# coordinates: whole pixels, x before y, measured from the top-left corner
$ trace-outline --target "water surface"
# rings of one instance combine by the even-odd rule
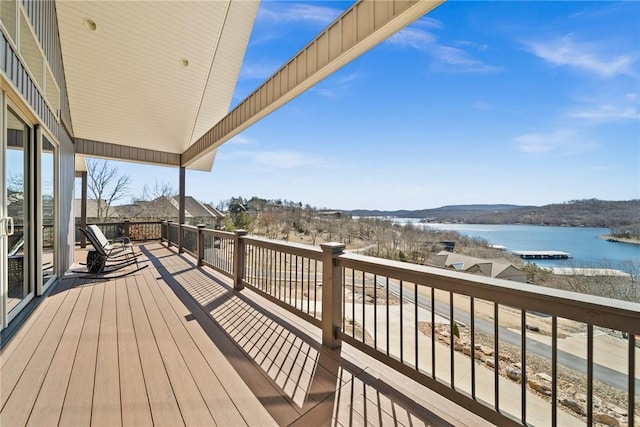
[[[484,238],[491,244],[504,246],[510,251],[530,250],[528,251],[547,250],[567,252],[571,254],[572,258],[568,260],[535,260],[536,264],[546,267],[573,267],[615,268],[629,271],[629,263],[640,264],[640,245],[617,242],[610,242],[599,237],[609,234],[610,230],[606,228],[582,227],[564,227],[525,225],[465,224],[420,223],[415,219],[395,218],[394,222],[401,223],[410,222],[425,228],[456,231],[469,236]]]

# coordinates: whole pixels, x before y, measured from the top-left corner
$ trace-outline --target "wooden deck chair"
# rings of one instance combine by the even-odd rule
[[[99,246],[102,248],[107,255],[107,261],[123,258],[130,259],[137,257],[133,249],[133,245],[128,237],[124,237],[111,240],[108,240],[100,228],[96,225],[87,225],[86,232],[93,235],[93,239],[89,239],[94,247]]]
[[[15,238],[13,242],[9,242],[9,245],[8,256],[14,256],[19,254],[22,250],[24,246],[24,236],[25,235],[21,234]]]
[[[114,248],[107,240],[107,245],[100,241],[93,232],[89,230],[90,225],[87,229],[79,229],[86,237],[94,248],[94,250],[88,252],[87,255],[86,265],[87,271],[73,270],[77,273],[90,273],[87,277],[99,277],[107,279],[121,277],[134,273],[147,267],[149,265],[139,266],[137,260],[138,254],[133,253],[133,249],[125,248],[125,253],[121,254],[117,251],[115,255],[112,255]],[[135,265],[135,269],[126,272],[115,274],[110,274],[132,265]],[[105,236],[100,232],[103,238]]]

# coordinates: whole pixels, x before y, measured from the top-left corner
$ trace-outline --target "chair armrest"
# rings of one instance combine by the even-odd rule
[[[125,237],[122,237],[116,238],[110,241],[113,243],[119,243],[124,246],[127,245],[131,245],[131,241],[129,237],[123,236]]]

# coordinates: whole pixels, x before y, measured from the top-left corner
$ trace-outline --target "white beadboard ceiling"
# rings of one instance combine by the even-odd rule
[[[235,0],[185,1],[75,1],[56,1],[61,43],[74,135],[79,138],[179,154],[227,114],[258,7],[259,1]],[[210,171],[215,152],[188,168]],[[88,29],[87,20],[95,22],[95,32]]]

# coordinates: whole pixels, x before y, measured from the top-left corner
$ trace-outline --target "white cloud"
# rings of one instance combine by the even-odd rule
[[[361,80],[365,77],[361,72],[356,71],[348,74],[340,74],[323,81],[317,86],[310,89],[313,92],[319,93],[323,96],[330,98],[336,98],[350,88],[353,83]]]
[[[328,24],[337,18],[343,11],[338,9],[327,7],[285,2],[268,2],[264,1],[258,12],[257,20],[265,20],[273,23],[302,22],[324,25]]]
[[[559,129],[549,132],[530,133],[521,135],[514,139],[519,151],[529,154],[543,155],[544,154],[553,154],[565,156],[569,156],[591,151],[595,148],[595,144],[591,141],[581,136],[573,129]]]
[[[438,61],[437,68],[447,71],[466,73],[490,73],[497,72],[501,70],[499,67],[493,66],[485,63],[472,57],[466,52],[460,49],[452,47],[439,45],[436,48],[433,53]]]
[[[444,28],[444,24],[441,21],[428,16],[424,16],[410,25],[414,28],[435,29],[440,29]]]
[[[251,145],[256,144],[254,140],[246,136],[241,135],[237,135],[225,143],[229,145],[231,144],[238,145]]]
[[[488,110],[492,107],[489,104],[483,101],[476,101],[472,103],[472,107],[478,110],[483,110],[481,111]]]
[[[577,110],[569,113],[569,116],[573,118],[581,119],[596,123],[601,123],[626,120],[636,120],[640,119],[640,112],[637,105],[629,106],[618,106],[610,104],[605,104],[589,109]]]
[[[401,47],[411,47],[420,50],[424,50],[436,44],[436,37],[430,33],[423,30],[412,28],[406,28],[395,34],[388,39],[385,43]]]
[[[589,72],[602,77],[611,77],[619,75],[634,75],[633,69],[636,58],[630,54],[612,54],[613,47],[584,42],[577,42],[571,34],[551,41],[543,42],[529,42],[525,43],[531,53],[556,66],[566,66]]]
[[[257,79],[264,80],[271,76],[282,64],[278,62],[275,61],[271,62],[244,64],[241,70],[239,78],[242,79]]]
[[[501,71],[499,67],[493,66],[485,63],[473,57],[466,51],[460,48],[446,45],[439,43],[436,38],[432,33],[412,27],[413,28],[406,28],[389,38],[386,43],[393,46],[413,48],[422,52],[430,56],[434,59],[433,68],[438,71],[461,73],[489,73]],[[469,42],[459,41],[458,45],[486,51],[487,46]]]
[[[245,151],[225,152],[224,155],[225,160],[233,159],[240,162],[243,168],[258,169],[262,171],[288,170],[302,168],[313,168],[324,167],[331,163],[314,154],[287,150],[261,151]]]

